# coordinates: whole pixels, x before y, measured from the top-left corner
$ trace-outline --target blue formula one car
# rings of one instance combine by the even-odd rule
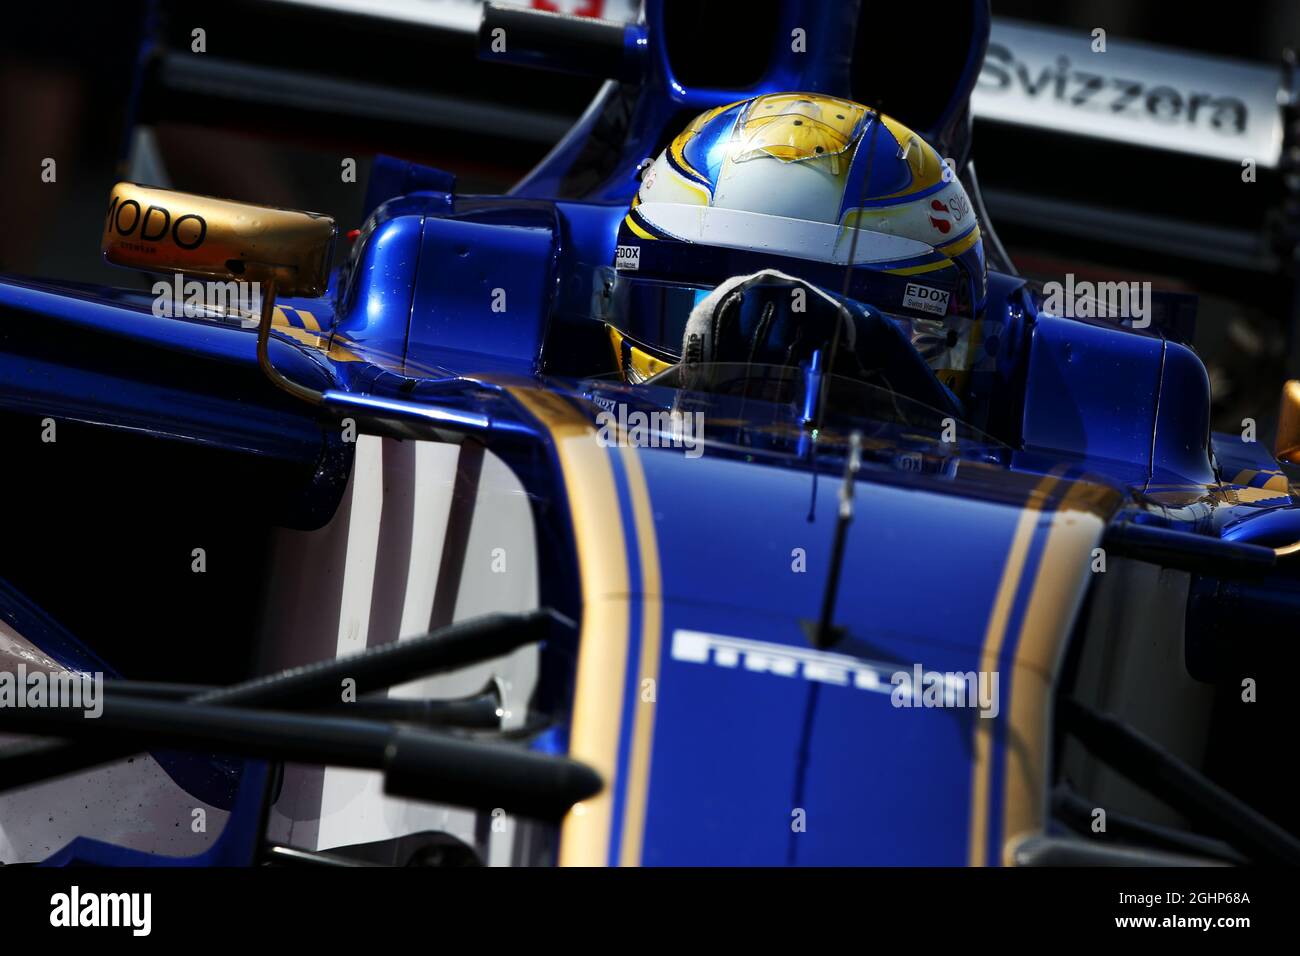
[[[922,83],[856,1],[788,0],[758,57],[742,30],[731,53],[760,64],[752,79],[728,85],[694,56],[679,4],[648,0],[637,22],[618,25],[488,5],[480,33],[481,57],[557,67],[581,56],[611,77],[585,114],[539,166],[505,196],[462,195],[447,172],[391,158],[375,162],[362,227],[341,237],[329,218],[121,182],[111,191],[101,244],[108,261],[156,276],[150,293],[10,278],[0,281],[0,409],[6,513],[0,574],[0,861],[58,865],[359,864],[950,865],[1300,861],[1300,821],[1273,738],[1293,720],[1280,677],[1295,661],[1300,588],[1300,507],[1286,469],[1253,435],[1210,433],[1210,379],[1193,348],[1187,299],[1129,287],[1030,288],[999,246],[974,173],[968,105],[990,30],[985,3],[960,6]],[[1285,392],[1280,452],[1300,449],[1300,385]]]

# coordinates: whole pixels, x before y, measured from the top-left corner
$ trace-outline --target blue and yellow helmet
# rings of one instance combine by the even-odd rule
[[[668,361],[681,337],[679,325],[699,297],[728,277],[773,268],[839,292],[849,279],[848,295],[901,319],[973,320],[982,312],[986,291],[986,269],[977,215],[963,187],[941,156],[913,130],[858,103],[821,94],[785,93],[761,95],[702,113],[650,164],[619,230],[615,266],[624,298],[619,331],[655,348]]]

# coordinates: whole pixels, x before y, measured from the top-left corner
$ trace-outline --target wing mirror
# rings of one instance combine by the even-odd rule
[[[167,271],[226,280],[272,282],[282,295],[320,296],[326,289],[336,225],[330,216],[249,204],[123,182],[112,189],[102,240],[102,250],[107,262],[148,271]]]
[[[275,384],[303,399],[320,403],[321,394],[291,382],[273,368],[266,353],[276,294],[310,297],[321,296],[326,290],[336,231],[334,219],[320,214],[249,204],[123,182],[112,189],[101,244],[106,261],[121,266],[154,272],[163,271],[229,281],[253,282],[261,284],[261,318],[258,337],[258,362]]]
[[[1285,383],[1282,390],[1277,431],[1274,450],[1275,456],[1279,461],[1300,465],[1300,380],[1291,379]]]

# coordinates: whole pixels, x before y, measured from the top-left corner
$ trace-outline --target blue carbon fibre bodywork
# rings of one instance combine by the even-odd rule
[[[650,802],[657,809],[646,830],[645,863],[717,864],[725,860],[754,865],[871,863],[960,864],[965,859],[969,779],[967,714],[929,710],[919,717],[891,706],[888,683],[875,691],[673,659],[670,647],[662,669]],[[822,569],[828,567],[836,492],[835,483],[783,468],[719,460],[701,469],[668,451],[644,456],[651,499],[681,501],[657,526],[662,552],[676,557],[664,567],[664,635],[684,629],[806,648],[799,622],[817,617]],[[968,623],[987,619],[1020,509],[1014,506],[932,495],[884,485],[867,485],[858,498],[860,532],[850,540],[837,619],[854,621],[844,651],[907,670],[915,660],[928,669],[965,671],[977,668],[983,632]],[[918,583],[957,579],[963,585],[921,605],[890,599]],[[722,598],[713,569],[733,562],[736,551],[747,555]],[[697,536],[694,529],[719,522],[736,529],[739,540]],[[830,820],[892,821],[887,828],[828,826]],[[808,812],[807,832],[792,832],[792,807]],[[790,573],[798,548],[806,552],[808,573]],[[763,501],[761,522],[736,521]],[[689,470],[694,494],[682,494],[682,472]],[[812,498],[818,521],[807,520]]]
[[[1185,345],[1167,341],[1164,347],[1160,389],[1160,402],[1156,412],[1152,458],[1153,471],[1158,475],[1172,475],[1191,483],[1211,484],[1217,479],[1209,456],[1210,440],[1210,386],[1208,374],[1200,359]]]
[[[517,224],[506,230],[490,223],[432,218],[426,221],[421,247],[421,260],[427,263],[416,282],[409,347],[413,355],[432,351],[442,357],[454,352],[468,353],[453,365],[524,374],[536,372],[556,281],[556,240],[553,222],[535,226]]]
[[[0,405],[22,412],[83,420],[111,427],[140,430],[218,445],[227,449],[296,458],[320,449],[320,434],[309,416],[287,401],[278,401],[258,374],[247,331],[203,321],[159,320],[150,314],[148,304],[107,290],[100,294],[8,279],[0,285],[0,305],[6,313],[0,356]],[[331,365],[314,355],[277,340],[272,347],[272,360],[287,372],[316,387],[327,387],[335,379]],[[232,390],[231,382],[241,369],[248,374],[241,390]],[[273,400],[260,403],[248,402],[250,392],[260,392]]]
[[[1007,825],[1045,823],[1014,803],[1014,709],[1022,701],[1050,721],[1033,681],[1064,653],[1086,584],[1086,555],[1108,527],[1130,520],[1209,539],[1280,545],[1300,538],[1300,510],[1289,483],[1267,451],[1234,436],[1209,434],[1209,378],[1194,351],[1161,333],[1049,315],[1021,278],[989,276],[984,353],[973,372],[967,420],[1002,441],[942,443],[935,429],[863,426],[869,435],[833,618],[847,633],[832,653],[814,653],[807,635],[825,590],[845,449],[843,428],[812,436],[794,410],[756,399],[740,413],[710,405],[705,449],[599,447],[575,473],[564,446],[578,433],[590,453],[604,408],[663,412],[672,405],[650,387],[626,387],[589,359],[605,333],[592,315],[642,163],[683,114],[765,92],[801,89],[847,96],[857,4],[798,0],[785,6],[777,32],[832,38],[832,47],[808,57],[778,45],[762,82],[750,90],[688,89],[675,79],[664,43],[662,2],[648,0],[645,22],[626,28],[627,66],[643,71],[621,155],[607,175],[576,190],[572,176],[604,110],[626,91],[610,84],[557,148],[506,197],[457,196],[451,174],[388,158],[376,162],[359,237],[322,298],[284,300],[269,354],[278,371],[326,396],[319,411],[283,395],[260,374],[252,329],[152,316],[147,295],[0,279],[0,410],[156,436],[163,462],[171,442],[204,444],[227,457],[283,464],[302,479],[284,494],[304,504],[271,523],[317,528],[333,514],[353,461],[336,428],[344,415],[414,428],[426,439],[479,441],[515,470],[537,525],[540,601],[582,621],[609,596],[588,593],[580,568],[595,545],[627,575],[619,626],[544,653],[536,706],[559,721],[533,746],[561,753],[578,745],[574,702],[583,697],[617,733],[604,765],[610,821],[581,862],[758,865],[1000,863]],[[208,853],[183,861],[138,854],[83,839],[52,855],[47,863],[252,863],[259,834],[265,767],[245,764],[228,827]],[[918,666],[947,673],[995,669],[1004,679],[998,716],[951,709],[913,711],[893,706],[891,675]],[[110,669],[15,589],[0,579],[0,616],[68,666]],[[940,142],[958,125],[987,40],[987,13],[977,11],[969,56],[950,104],[924,135]],[[624,667],[583,686],[575,661],[596,640],[622,646]],[[613,506],[600,512],[591,472],[613,488]],[[655,687],[651,718],[642,699],[648,674]],[[1037,647],[1048,619],[1059,643]],[[1084,524],[1076,541],[1061,529]]]
[[[385,204],[371,215],[357,243],[350,271],[350,280],[342,298],[336,330],[350,341],[395,356],[405,356],[427,204],[423,202],[399,199]]]

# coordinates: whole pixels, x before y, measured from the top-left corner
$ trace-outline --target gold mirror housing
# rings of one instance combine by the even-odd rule
[[[283,295],[313,297],[322,295],[326,289],[336,229],[334,219],[318,214],[243,203],[123,182],[112,189],[102,240],[103,257],[113,264],[148,271],[166,271],[226,280],[273,283],[276,292]]]
[[[1300,380],[1291,379],[1283,385],[1274,455],[1281,461],[1293,464],[1300,464]]]

